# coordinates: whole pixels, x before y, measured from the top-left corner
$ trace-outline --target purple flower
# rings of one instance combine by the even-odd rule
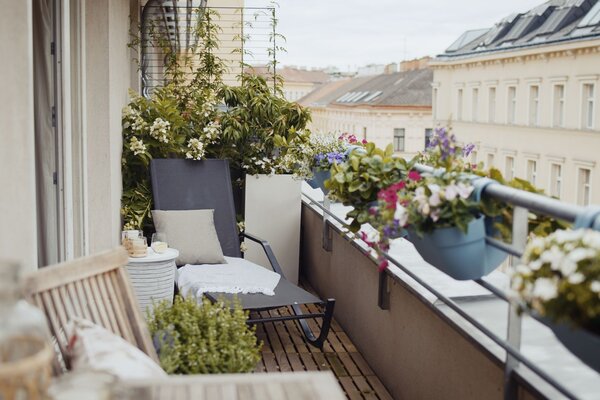
[[[475,147],[475,145],[471,143],[470,143],[466,145],[465,146],[462,151],[463,155],[463,157],[465,157],[469,156],[474,149]]]

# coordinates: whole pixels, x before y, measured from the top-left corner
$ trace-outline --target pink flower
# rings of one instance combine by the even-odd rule
[[[347,137],[348,143],[352,144],[357,142],[357,139],[355,135],[353,134],[352,134]]]
[[[362,139],[361,143],[363,144],[367,144],[369,142],[365,139]]]
[[[384,271],[388,266],[389,264],[387,260],[385,259],[384,259],[380,261],[378,268],[380,272]]]
[[[421,176],[418,171],[412,170],[408,172],[408,179],[412,180],[413,181],[419,181],[421,178]]]

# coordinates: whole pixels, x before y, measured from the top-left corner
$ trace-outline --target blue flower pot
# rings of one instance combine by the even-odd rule
[[[469,223],[467,233],[462,232],[459,228],[453,227],[436,229],[433,233],[425,234],[421,239],[414,230],[409,229],[409,239],[423,258],[429,263],[448,275],[458,280],[469,280],[481,278],[496,269],[507,257],[506,253],[485,243],[486,232],[484,219],[482,215]]]
[[[537,318],[551,329],[559,341],[572,353],[584,363],[596,371],[600,373],[600,336],[586,330],[570,326],[564,322],[557,323],[550,320],[549,318],[537,316]],[[532,314],[536,316],[536,312]]]
[[[328,170],[313,170],[313,174],[314,174],[313,178],[307,181],[308,184],[314,189],[320,188],[326,195],[328,192],[324,185],[325,180],[326,180],[330,178],[330,171]]]

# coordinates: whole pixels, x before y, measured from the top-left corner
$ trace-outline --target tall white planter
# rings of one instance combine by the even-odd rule
[[[270,244],[288,280],[296,284],[298,283],[300,230],[301,214],[301,181],[294,180],[291,175],[246,175],[245,205],[245,223],[246,231],[267,240]],[[264,266],[270,265],[260,245],[246,239],[247,251],[244,256],[251,261]]]

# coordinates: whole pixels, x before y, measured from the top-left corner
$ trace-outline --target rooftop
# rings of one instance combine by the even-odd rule
[[[441,54],[436,58],[440,60],[451,59],[458,57],[468,57],[483,54],[511,50],[526,47],[538,46],[596,38],[600,38],[600,2],[596,0],[550,0],[526,12],[512,14],[504,18],[490,28],[471,30],[465,32]]]
[[[432,99],[431,84],[433,77],[433,71],[428,68],[400,72],[360,77],[328,83],[319,87],[313,92],[301,99],[299,103],[308,106],[322,106],[330,104],[334,105],[353,106],[431,106]]]

